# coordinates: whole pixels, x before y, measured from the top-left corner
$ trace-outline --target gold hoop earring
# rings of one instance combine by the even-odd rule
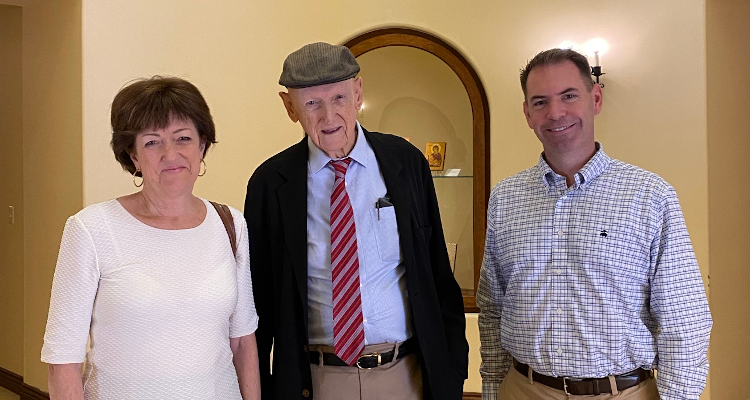
[[[201,177],[205,175],[207,171],[207,166],[204,160],[202,158],[201,163],[203,167],[203,172],[198,174],[199,177]]]
[[[133,173],[133,178],[132,178],[134,186],[138,188],[142,187],[144,182],[143,181],[143,177],[141,176],[142,181],[141,179],[140,185],[136,183],[137,173],[141,171],[139,169],[135,169],[137,170]]]

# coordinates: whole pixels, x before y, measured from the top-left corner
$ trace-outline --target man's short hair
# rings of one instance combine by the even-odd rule
[[[538,53],[534,58],[530,60],[521,72],[520,77],[521,85],[525,99],[527,95],[527,81],[529,73],[535,68],[540,67],[559,64],[569,60],[577,67],[584,82],[589,92],[593,89],[594,82],[591,76],[591,68],[585,56],[571,49],[564,49],[554,48]]]

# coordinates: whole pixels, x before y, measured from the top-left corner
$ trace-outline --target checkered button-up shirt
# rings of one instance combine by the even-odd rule
[[[498,387],[511,366],[513,357],[545,375],[568,377],[601,377],[625,373],[637,368],[658,368],[657,385],[662,399],[697,399],[703,390],[708,369],[706,353],[712,322],[701,277],[676,194],[673,188],[656,174],[611,158],[600,147],[595,155],[575,176],[575,182],[568,188],[565,178],[553,172],[542,156],[537,166],[503,180],[492,189],[488,210],[486,244],[477,296],[482,359],[483,399],[496,399]]]

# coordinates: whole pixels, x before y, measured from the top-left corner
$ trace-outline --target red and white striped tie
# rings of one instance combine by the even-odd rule
[[[329,161],[335,172],[335,178],[333,191],[331,197],[331,249],[333,313],[334,331],[334,349],[337,356],[350,365],[354,365],[364,348],[364,338],[363,317],[361,303],[358,252],[354,215],[345,184],[345,175],[352,159],[347,158],[340,160]]]

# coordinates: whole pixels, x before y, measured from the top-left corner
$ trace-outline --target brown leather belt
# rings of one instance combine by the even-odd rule
[[[360,356],[354,366],[363,369],[371,369],[388,363],[393,361],[395,350],[382,353],[364,354]],[[412,337],[408,339],[399,345],[399,350],[396,359],[400,359],[405,356],[416,352],[416,339]],[[322,356],[323,365],[336,366],[350,366],[334,354],[323,352]],[[317,351],[309,351],[308,356],[311,364],[319,364],[321,353]]]
[[[533,370],[532,375],[533,381],[564,392],[569,395],[595,395],[613,393],[609,377],[599,378],[573,378],[553,377],[537,373]],[[648,379],[652,376],[651,371],[639,368],[624,374],[614,376],[617,387],[617,391],[621,391],[637,385]],[[514,366],[516,370],[524,376],[528,376],[529,366],[514,360]]]

